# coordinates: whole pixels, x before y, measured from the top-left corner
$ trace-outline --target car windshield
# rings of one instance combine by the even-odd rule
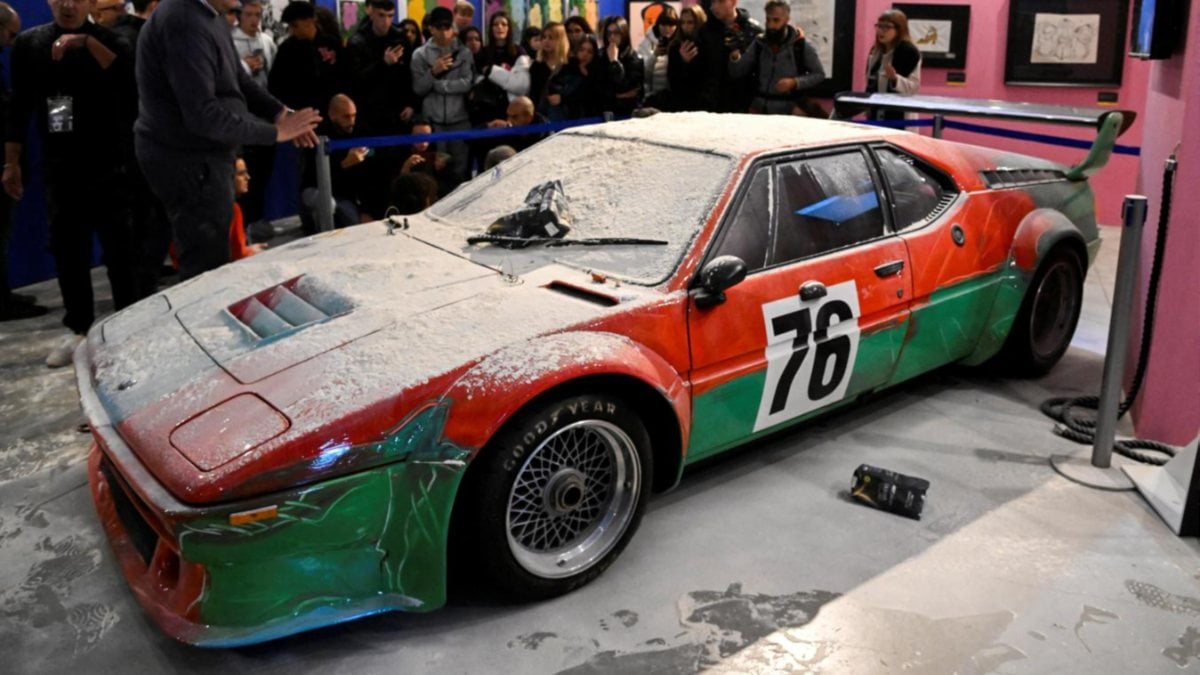
[[[524,208],[532,189],[559,180],[569,229],[561,241],[585,239],[590,245],[547,246],[539,240],[523,251],[541,251],[544,256],[568,265],[604,270],[641,283],[658,283],[668,278],[714,206],[734,166],[729,157],[630,140],[561,133],[534,146],[460,187],[430,209],[431,216],[461,231],[462,241],[487,233],[492,224]],[[495,248],[496,244],[475,240],[474,249]]]

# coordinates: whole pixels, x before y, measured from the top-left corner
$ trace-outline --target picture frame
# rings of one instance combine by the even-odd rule
[[[970,24],[970,5],[948,5],[917,3],[894,3],[893,7],[903,12],[908,20],[910,33],[913,41],[921,52],[923,67],[959,69],[965,68]]]
[[[855,34],[858,28],[856,24],[856,3],[843,0],[789,0],[791,24],[803,27],[807,40],[816,48],[827,76],[824,82],[806,91],[809,95],[819,97],[831,97],[837,93],[851,90],[854,69],[859,66],[854,63]],[[747,10],[750,16],[761,24],[765,24],[765,10],[766,0],[739,0],[738,7]]]
[[[1122,79],[1130,0],[1010,0],[1004,77],[1007,85],[1102,87],[1119,87]]]

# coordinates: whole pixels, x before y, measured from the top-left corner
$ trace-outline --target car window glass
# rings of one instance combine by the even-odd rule
[[[532,258],[610,273],[638,283],[660,283],[676,270],[680,260],[703,228],[733,174],[734,160],[728,156],[664,146],[635,139],[609,138],[569,130],[544,140],[463,184],[426,211],[449,231],[457,231],[457,244],[476,262],[501,267]],[[558,248],[531,247],[516,255],[501,247],[466,245],[466,238],[484,233],[501,218],[531,205],[526,201],[536,196],[535,189],[551,181],[560,181],[570,217],[568,238],[648,238],[668,241],[666,245],[581,246]],[[673,172],[680,172],[687,180],[668,180]]]
[[[864,155],[859,150],[831,155],[804,159],[779,166],[777,197],[777,231],[771,264],[779,264],[835,250],[880,237],[884,234],[884,222],[876,188]]]
[[[899,231],[922,225],[936,217],[955,194],[950,181],[908,155],[886,148],[878,148],[876,152],[883,172],[891,190],[895,228]]]
[[[770,168],[760,168],[753,177],[733,217],[727,220],[715,255],[730,255],[738,257],[746,263],[748,272],[762,268],[766,263],[766,254],[770,238],[769,233],[770,223]]]

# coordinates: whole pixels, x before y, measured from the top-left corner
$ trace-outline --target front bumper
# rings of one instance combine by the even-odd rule
[[[183,642],[208,647],[229,647],[259,642],[390,610],[429,611],[445,603],[446,540],[453,501],[466,465],[459,459],[413,458],[291,490],[235,503],[196,507],[181,502],[160,485],[120,436],[95,393],[86,341],[74,354],[81,402],[95,439],[88,465],[89,484],[99,518],[131,589],[152,620],[167,634]],[[268,513],[269,517],[246,519],[246,513]]]

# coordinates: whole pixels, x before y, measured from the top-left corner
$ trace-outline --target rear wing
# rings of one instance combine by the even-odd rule
[[[933,118],[933,137],[941,137],[944,116],[976,117],[1095,127],[1097,135],[1087,156],[1067,172],[1069,180],[1083,180],[1100,170],[1110,158],[1117,138],[1131,126],[1136,116],[1134,111],[1091,108],[934,96],[909,96],[894,94],[846,92],[835,95],[834,117],[846,119],[864,110],[884,110],[931,114]]]

